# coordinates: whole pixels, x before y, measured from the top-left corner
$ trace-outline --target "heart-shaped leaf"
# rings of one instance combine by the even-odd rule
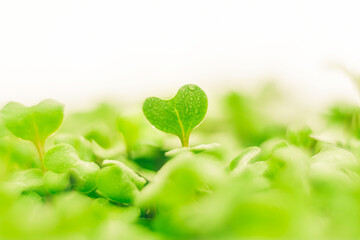
[[[34,106],[28,107],[16,102],[11,102],[4,106],[1,112],[1,115],[7,128],[16,136],[25,140],[29,140],[33,142],[39,141],[43,143],[45,142],[46,138],[56,131],[60,126],[62,122],[63,118],[63,112],[64,108],[62,104],[54,100],[47,99]]]
[[[44,146],[46,139],[58,129],[63,121],[64,111],[64,105],[54,100],[48,99],[36,105],[28,107],[16,102],[11,102],[4,106],[1,112],[1,116],[5,124],[6,128],[16,136],[25,140],[33,141],[39,153],[40,159],[42,161],[44,154]]]
[[[143,111],[146,117],[150,122],[153,125],[160,130],[169,133],[175,134],[180,138],[183,147],[188,147],[190,132],[202,122],[207,112],[208,102],[205,92],[199,87],[193,84],[189,84],[180,88],[175,96],[167,101],[156,97],[152,97],[145,100],[143,107]]]

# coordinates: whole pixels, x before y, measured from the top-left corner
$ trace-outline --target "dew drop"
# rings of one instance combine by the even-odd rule
[[[196,85],[195,85],[192,84],[188,86],[188,89],[192,91],[196,90]]]
[[[195,109],[195,114],[199,113],[198,112],[198,109]]]

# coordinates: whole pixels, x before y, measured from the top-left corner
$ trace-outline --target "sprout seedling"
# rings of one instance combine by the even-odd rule
[[[143,111],[146,117],[152,125],[163,132],[170,133],[177,135],[180,139],[183,147],[189,147],[189,137],[192,130],[202,122],[207,112],[208,102],[205,92],[199,87],[193,84],[188,84],[180,88],[175,96],[169,100],[165,100],[155,97],[151,97],[146,99],[143,105]]]
[[[55,100],[47,99],[34,106],[28,107],[16,102],[11,102],[4,106],[0,113],[7,129],[19,138],[33,142],[39,154],[42,169],[45,170],[43,159],[45,154],[44,145],[47,138],[52,134],[57,131],[63,121],[64,111],[64,106]]]

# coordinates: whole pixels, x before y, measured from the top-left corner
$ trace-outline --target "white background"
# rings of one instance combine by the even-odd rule
[[[0,0],[0,105],[12,100],[31,104],[49,96],[72,106],[84,105],[105,97],[132,101],[142,99],[149,95],[174,93],[180,85],[191,82],[198,84],[212,94],[237,86],[241,89],[251,88],[267,77],[275,77],[284,88],[292,91],[297,98],[314,106],[322,104],[330,98],[344,97],[350,100],[357,100],[357,94],[348,78],[343,74],[330,68],[329,63],[340,63],[360,72],[360,1],[327,1],[305,0],[298,1],[240,0],[199,1],[145,0],[108,1],[74,0]]]

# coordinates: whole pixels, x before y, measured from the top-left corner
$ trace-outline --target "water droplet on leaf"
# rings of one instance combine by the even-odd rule
[[[188,86],[188,89],[192,91],[196,90],[196,85],[192,85],[192,84]]]

